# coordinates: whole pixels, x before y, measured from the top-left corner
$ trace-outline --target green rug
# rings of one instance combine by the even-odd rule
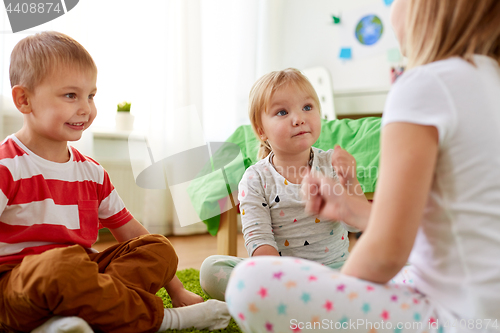
[[[201,296],[206,300],[210,298],[203,293],[199,281],[199,271],[195,269],[186,269],[177,272],[176,274],[186,289],[195,293]],[[177,330],[167,330],[164,332],[241,332],[241,331],[235,321],[232,318],[227,328],[222,330],[215,330],[215,331],[191,329]],[[156,295],[162,298],[165,307],[170,308],[172,307],[171,299],[164,288],[161,288]]]

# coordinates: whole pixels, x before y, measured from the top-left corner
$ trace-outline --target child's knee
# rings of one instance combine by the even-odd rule
[[[220,300],[225,300],[225,295],[227,284],[234,268],[237,264],[244,260],[242,258],[224,255],[214,255],[205,259],[200,269],[200,284],[204,292],[211,297]]]
[[[203,261],[203,262],[200,269],[200,274],[203,272],[208,273],[213,270],[215,266],[217,266],[218,261],[225,256],[217,255],[213,255],[208,257]]]
[[[175,261],[175,266],[177,266],[178,261],[178,257],[174,248],[170,241],[166,237],[162,235],[156,234],[149,234],[140,237],[140,240],[143,246],[147,246],[148,250],[149,250],[162,257],[167,261],[171,262]]]
[[[225,287],[229,278],[229,274],[224,272],[224,270],[221,271],[221,267],[217,265],[218,260],[223,256],[214,255],[206,258],[203,262],[200,268],[200,274],[199,278],[202,289],[205,294],[212,298],[224,301]]]

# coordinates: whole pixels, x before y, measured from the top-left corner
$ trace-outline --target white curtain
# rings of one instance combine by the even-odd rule
[[[124,100],[132,101],[132,112],[136,118],[135,128],[141,132],[163,132],[165,141],[176,146],[196,146],[200,140],[209,141],[224,141],[240,125],[249,123],[247,114],[248,94],[253,83],[258,77],[271,70],[279,69],[282,58],[283,18],[285,11],[285,0],[158,0],[143,2],[128,0],[86,0],[79,2],[75,8],[63,16],[28,31],[12,34],[5,11],[0,11],[0,44],[1,48],[0,61],[0,111],[4,114],[17,114],[10,100],[10,85],[8,79],[8,66],[11,49],[20,39],[35,32],[47,30],[56,30],[67,34],[79,41],[92,55],[99,69],[96,102],[99,112],[93,128],[113,128],[116,104]],[[203,223],[181,228],[175,226],[176,215],[168,191],[146,191],[147,206],[142,221],[152,232],[185,234],[204,230]],[[179,110],[194,106],[201,121],[204,133],[199,133],[179,115]],[[91,136],[87,136],[79,148],[91,155]],[[157,209],[162,202],[169,202],[163,209]]]
[[[202,1],[203,89],[203,122],[205,131],[209,139],[223,141],[233,132],[236,125],[249,124],[247,112],[249,91],[256,79],[269,71],[279,69],[282,55],[283,23],[283,17],[285,10],[285,0],[251,0],[245,1],[223,0]]]

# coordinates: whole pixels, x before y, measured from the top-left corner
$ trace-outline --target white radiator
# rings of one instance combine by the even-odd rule
[[[93,156],[107,171],[114,186],[127,207],[137,220],[138,220],[147,228],[149,232],[167,235],[183,235],[208,232],[205,224],[201,222],[184,227],[180,226],[169,190],[143,189],[136,185],[132,170],[128,156],[128,146],[127,137],[122,135],[115,135],[94,131]]]
[[[144,216],[144,199],[146,190],[138,187],[135,183],[130,165],[127,161],[98,160],[98,161],[107,171],[116,190],[124,202],[129,211],[132,213],[137,220],[142,221]]]

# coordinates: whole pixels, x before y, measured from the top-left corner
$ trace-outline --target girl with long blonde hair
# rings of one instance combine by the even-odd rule
[[[332,330],[343,328],[349,332],[498,332],[500,320],[500,263],[497,257],[500,252],[500,49],[500,0],[395,0],[392,6],[392,23],[403,52],[408,58],[410,68],[396,83],[389,94],[383,116],[382,127],[380,173],[373,205],[341,193],[327,191],[332,180],[311,175],[303,181],[309,213],[358,225],[364,232],[339,274],[310,261],[297,261],[286,259],[253,258],[236,267],[227,289],[230,312],[246,332]],[[408,278],[403,281],[413,286],[387,284],[399,273],[404,272]],[[273,279],[276,272],[280,273],[281,280]]]

